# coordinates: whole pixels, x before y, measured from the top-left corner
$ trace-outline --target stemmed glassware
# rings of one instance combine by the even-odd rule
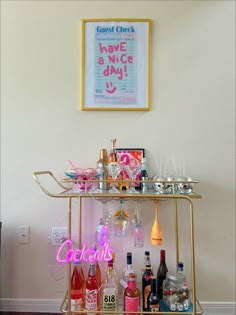
[[[113,215],[113,221],[114,233],[115,237],[126,237],[128,233],[129,229],[130,221],[128,213],[124,209],[124,200],[121,199],[120,202],[120,207]]]
[[[112,176],[112,180],[115,182],[111,183],[111,188],[109,189],[109,193],[120,193],[120,192],[116,187],[116,180],[122,169],[121,165],[117,163],[111,163],[107,165],[107,169],[109,174]]]
[[[102,199],[101,201],[103,205],[103,214],[102,218],[100,218],[99,222],[96,227],[95,238],[98,245],[103,246],[109,239],[111,234],[112,228],[112,215],[107,206],[108,199]]]
[[[144,245],[144,235],[143,230],[142,223],[140,219],[140,214],[139,216],[140,211],[141,201],[139,200],[138,199],[137,204],[135,210],[135,215],[133,221],[134,226],[133,230],[134,234],[134,246],[137,247],[143,247]]]
[[[124,165],[124,168],[128,174],[132,181],[129,186],[129,188],[127,192],[130,193],[138,193],[140,192],[135,189],[135,181],[136,177],[141,171],[141,165]]]

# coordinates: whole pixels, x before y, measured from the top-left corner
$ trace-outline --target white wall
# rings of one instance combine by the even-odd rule
[[[65,279],[55,281],[50,272],[55,266],[55,249],[50,246],[50,227],[66,225],[66,201],[51,199],[42,193],[32,178],[32,172],[38,170],[51,170],[58,174],[62,174],[69,158],[82,167],[92,167],[96,165],[100,148],[109,148],[111,138],[117,137],[118,147],[145,147],[147,154],[149,175],[158,173],[158,157],[164,160],[171,156],[177,161],[186,160],[186,172],[199,182],[196,189],[204,198],[195,202],[197,290],[198,299],[202,301],[233,301],[235,297],[235,96],[235,2],[230,1],[38,1],[1,1],[1,193],[1,219],[3,223],[1,269],[1,297],[25,299],[32,298],[52,299],[62,297],[65,287]],[[151,18],[153,22],[152,45],[152,107],[150,112],[84,112],[79,110],[80,82],[80,20],[91,17],[120,17]],[[160,219],[164,228],[170,270],[174,263],[173,244],[167,244],[172,237],[170,204],[163,204],[160,210]],[[152,203],[144,206],[150,210],[143,219],[146,233],[146,248],[150,248],[155,272],[159,261],[159,248],[151,247],[148,239],[154,213]],[[31,227],[30,245],[17,244],[17,226],[25,224]],[[184,234],[189,222],[184,213],[182,220],[183,229],[180,233],[180,240],[184,244],[181,255],[188,265],[189,255],[185,245],[189,243],[189,236]],[[97,208],[96,219],[101,215],[101,206],[92,201],[86,203],[86,213]],[[141,268],[144,249],[134,251],[137,272]],[[131,202],[127,207],[131,214],[134,206]],[[117,203],[110,208],[116,209]]]

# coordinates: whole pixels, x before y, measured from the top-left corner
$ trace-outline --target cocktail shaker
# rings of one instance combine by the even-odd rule
[[[108,183],[103,181],[103,180],[107,180],[108,178],[107,162],[108,160],[107,150],[105,149],[101,149],[100,152],[100,157],[98,161],[97,162],[98,174],[98,178],[99,180],[98,185],[99,189],[103,191],[108,189]]]

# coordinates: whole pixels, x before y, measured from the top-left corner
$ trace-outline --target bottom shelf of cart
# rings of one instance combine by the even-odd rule
[[[141,311],[137,312],[132,312],[130,311],[127,313],[132,315],[135,314],[163,314],[161,315],[168,314],[179,314],[183,313],[185,315],[200,315],[204,312],[198,300],[196,301],[197,303],[197,309],[195,313],[193,313],[193,305],[191,304],[188,310],[184,311],[170,311],[161,299],[160,304],[160,311],[158,312],[145,312]],[[62,303],[60,309],[62,313],[79,314],[92,314],[90,315],[97,314],[110,314],[108,315],[115,314],[126,314],[127,312],[123,310],[123,305],[119,305],[119,306],[117,311],[110,311],[94,310],[94,311],[83,309],[75,311],[70,310],[72,311],[69,312],[68,303],[68,298],[65,298]]]

